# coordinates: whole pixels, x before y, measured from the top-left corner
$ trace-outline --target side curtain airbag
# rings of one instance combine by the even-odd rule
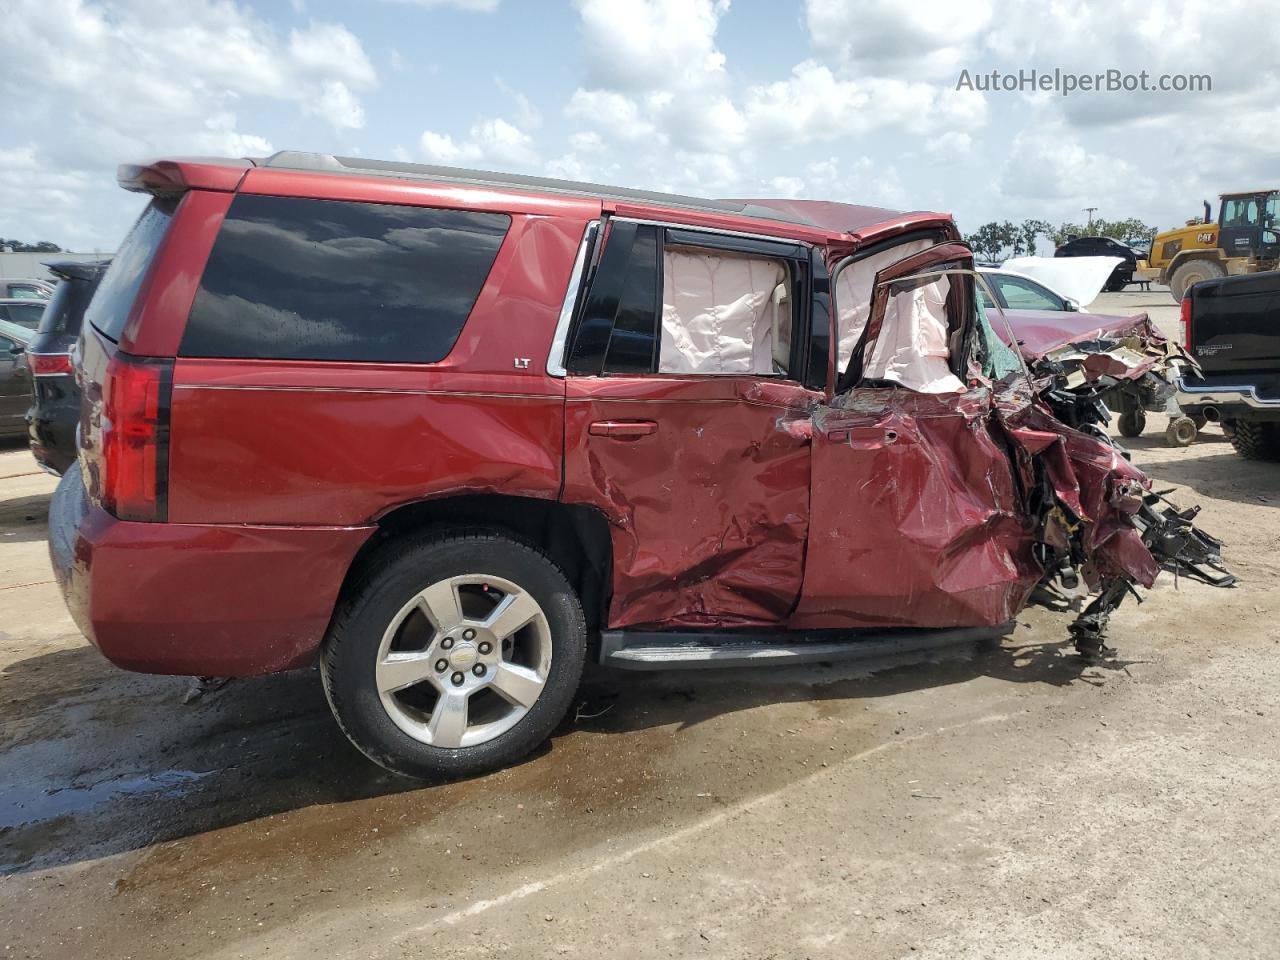
[[[775,291],[788,279],[785,267],[777,261],[733,255],[711,255],[669,247],[664,253],[663,302],[659,373],[768,374],[774,373],[775,331],[782,335],[789,329],[790,300]]]
[[[881,330],[864,369],[866,379],[896,382],[909,389],[926,393],[945,393],[962,392],[965,386],[948,368],[950,351],[947,342],[946,298],[950,287],[949,278],[944,276],[931,283],[898,292],[889,298]]]

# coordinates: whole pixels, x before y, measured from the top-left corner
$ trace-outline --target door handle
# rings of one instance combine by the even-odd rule
[[[619,439],[635,439],[656,433],[659,425],[654,421],[618,421],[606,420],[592,422],[589,427],[589,435]]]
[[[874,428],[843,428],[829,431],[828,436],[831,443],[849,444],[855,447],[866,448],[894,444],[900,437],[894,429]]]

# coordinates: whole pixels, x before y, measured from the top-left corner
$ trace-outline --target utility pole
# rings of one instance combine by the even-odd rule
[[[1094,212],[1100,208],[1094,207],[1088,207],[1083,209],[1088,215],[1088,223],[1087,225],[1090,229],[1092,225],[1092,217]]]

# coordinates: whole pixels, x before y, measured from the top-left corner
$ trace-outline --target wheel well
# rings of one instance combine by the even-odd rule
[[[580,597],[589,630],[595,630],[605,623],[611,583],[612,547],[609,525],[603,514],[594,508],[535,498],[499,495],[460,495],[409,503],[392,510],[377,520],[378,529],[355,556],[346,579],[350,582],[355,572],[377,551],[391,540],[412,533],[478,528],[509,533],[542,549],[562,570]]]
[[[1209,260],[1217,262],[1222,265],[1226,258],[1221,248],[1207,248],[1184,251],[1175,256],[1165,268],[1166,279],[1171,276],[1181,266],[1185,263],[1198,260]]]

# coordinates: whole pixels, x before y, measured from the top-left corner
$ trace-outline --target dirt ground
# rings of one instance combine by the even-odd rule
[[[424,787],[399,782],[368,765],[337,732],[313,671],[240,682],[184,706],[185,680],[127,674],[110,666],[77,634],[52,583],[43,540],[51,482],[18,444],[0,447],[0,958],[593,957],[1272,958],[1280,945],[1280,599],[1280,467],[1238,460],[1215,426],[1189,449],[1166,448],[1160,415],[1132,446],[1135,459],[1183,502],[1203,504],[1202,526],[1224,539],[1243,584],[1229,592],[1164,576],[1142,605],[1130,602],[1114,620],[1115,661],[1087,666],[1069,653],[1063,616],[1031,610],[1004,644],[895,663],[655,675],[592,672],[576,712],[541,753],[514,768],[468,782]],[[1173,334],[1177,311],[1161,291],[1103,295],[1094,312],[1151,312]]]

